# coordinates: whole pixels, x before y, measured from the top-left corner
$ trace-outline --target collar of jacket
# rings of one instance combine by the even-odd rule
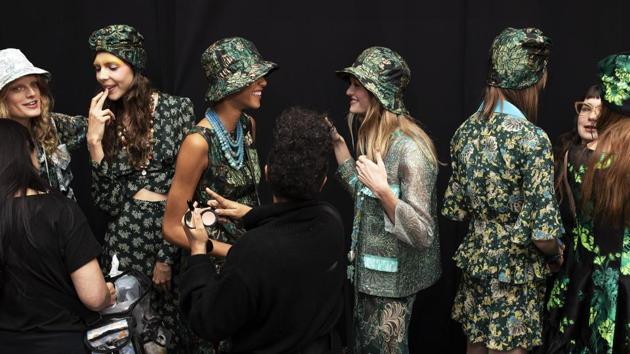
[[[503,113],[512,116],[520,118],[526,118],[524,114],[514,105],[506,99],[502,101],[498,101],[494,109],[494,113]],[[480,112],[483,110],[484,101],[482,101],[477,111]]]

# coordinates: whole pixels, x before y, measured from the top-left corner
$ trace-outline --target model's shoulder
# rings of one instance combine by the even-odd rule
[[[480,112],[475,112],[463,121],[460,125],[456,130],[454,134],[453,139],[458,139],[469,134],[474,131],[477,131],[484,122],[485,119]]]
[[[158,92],[158,100],[167,105],[171,106],[175,106],[192,105],[192,101],[190,98],[181,96],[177,96],[173,95],[163,92]]]

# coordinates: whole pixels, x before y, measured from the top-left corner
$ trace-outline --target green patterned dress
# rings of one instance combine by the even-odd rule
[[[134,199],[134,195],[143,188],[156,193],[167,194],[173,178],[177,153],[185,135],[194,123],[193,105],[190,99],[160,93],[154,112],[154,129],[152,157],[146,170],[135,169],[129,162],[127,153],[119,146],[118,152],[111,161],[104,160],[92,165],[92,194],[96,205],[111,217],[105,237],[105,242],[101,265],[105,272],[109,271],[112,256],[115,254],[120,262],[120,270],[132,268],[142,272],[151,278],[156,261],[168,263],[173,267],[172,273],[176,275],[180,255],[178,249],[164,240],[162,234],[162,220],[166,201],[146,201]],[[156,289],[152,292],[151,307],[154,313],[158,315],[165,327],[173,335],[172,346],[178,346],[180,321],[177,306],[177,295],[175,291],[165,293]],[[176,291],[177,285],[173,284],[172,289]]]
[[[257,188],[261,175],[257,151],[255,148],[251,130],[253,118],[243,113],[239,120],[243,127],[244,161],[242,168],[238,169],[231,166],[225,156],[218,138],[213,128],[209,128],[197,125],[190,130],[189,134],[198,134],[202,136],[208,145],[208,165],[201,177],[195,189],[195,200],[205,205],[210,199],[205,189],[209,188],[228,199],[253,207],[260,205]],[[245,232],[243,226],[238,223],[231,222],[226,224],[216,224],[206,229],[210,238],[229,244],[235,244]],[[212,354],[216,352],[214,344],[195,336],[191,334],[190,341],[192,346],[196,347],[194,353]],[[217,345],[218,352],[230,352],[230,340],[224,340]],[[211,257],[218,271],[220,271],[224,263],[224,257]]]
[[[85,143],[85,139],[87,130],[87,118],[80,116],[71,116],[59,113],[51,113],[51,124],[59,139],[59,144],[56,150],[51,154],[45,153],[42,147],[38,147],[37,153],[40,164],[40,175],[49,182],[52,187],[60,192],[70,199],[74,199],[74,192],[70,186],[73,176],[70,168],[71,152],[75,150]]]
[[[502,106],[498,105],[488,120],[476,112],[460,126],[451,141],[452,174],[446,192],[442,213],[451,220],[469,221],[468,232],[453,258],[463,274],[453,306],[452,317],[461,324],[469,342],[484,344],[488,349],[504,351],[520,348],[528,350],[542,343],[542,315],[544,302],[545,278],[550,274],[542,254],[534,245],[533,240],[551,240],[562,235],[563,230],[554,193],[553,162],[550,143],[546,134],[526,119],[522,112],[505,100]]]
[[[547,306],[549,317],[545,343],[547,353],[595,353],[599,354],[630,353],[630,229],[603,223],[595,223],[581,210],[580,191],[586,163],[593,152],[580,146],[570,149],[568,171],[568,180],[576,200],[576,226],[566,243],[566,259],[565,266],[555,280]]]
[[[220,143],[213,129],[197,125],[190,130],[189,134],[200,134],[206,141],[208,145],[208,166],[198,182],[195,193],[196,200],[205,205],[210,199],[204,188],[209,188],[226,198],[250,206],[259,206],[257,187],[261,177],[258,155],[254,145],[251,130],[251,118],[243,113],[239,119],[243,127],[243,139],[245,154],[243,167],[239,169],[232,167],[225,156]],[[244,233],[243,227],[235,222],[227,224],[221,224],[208,228],[209,236],[213,239],[233,245]],[[223,260],[217,258],[214,264],[222,264]]]

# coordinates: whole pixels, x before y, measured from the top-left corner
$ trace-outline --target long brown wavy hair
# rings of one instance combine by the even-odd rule
[[[624,225],[630,228],[630,117],[611,110],[603,104],[597,128],[601,133],[598,138],[595,152],[588,163],[582,186],[582,207],[596,220],[610,223],[616,226]]]
[[[103,140],[103,147],[106,161],[111,161],[118,150],[122,148],[122,143],[117,136],[118,127],[124,124],[124,117],[128,116],[128,125],[124,126],[126,139],[129,163],[136,168],[141,168],[143,164],[149,157],[151,150],[150,130],[152,129],[151,123],[153,114],[152,109],[152,95],[155,91],[152,86],[148,78],[138,72],[134,72],[134,77],[127,92],[117,101],[106,100],[104,108],[109,108],[114,114],[116,118],[113,123],[108,125],[105,130]]]
[[[431,139],[427,134],[411,117],[403,115],[397,115],[386,110],[380,103],[373,94],[369,93],[370,101],[369,107],[364,115],[348,114],[348,123],[351,135],[358,119],[359,125],[356,143],[356,150],[359,155],[365,154],[371,161],[376,161],[375,154],[376,150],[379,150],[382,156],[385,156],[390,147],[392,141],[391,136],[393,132],[399,129],[406,135],[413,139],[428,160],[437,167],[439,163],[437,155],[436,149]],[[352,139],[354,142],[354,135]]]
[[[539,98],[540,93],[545,85],[547,80],[547,71],[536,84],[524,89],[517,90],[494,87],[495,86],[486,86],[483,99],[484,103],[482,110],[482,116],[489,119],[501,97],[501,95],[511,103],[521,110],[529,121],[535,123],[537,122],[537,118]]]
[[[57,133],[52,122],[51,113],[54,102],[52,97],[47,79],[42,75],[36,75],[37,79],[37,84],[40,90],[41,108],[41,116],[30,119],[31,125],[31,133],[36,143],[44,149],[47,155],[53,154],[59,145],[59,141]],[[0,92],[0,117],[7,118],[11,117],[9,110],[6,104],[6,98],[10,84],[4,87]]]

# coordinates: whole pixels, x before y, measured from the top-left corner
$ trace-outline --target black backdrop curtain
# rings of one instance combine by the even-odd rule
[[[164,91],[194,99],[197,117],[202,117],[205,108],[203,97],[206,85],[200,65],[201,52],[212,42],[228,36],[242,36],[253,41],[265,58],[279,63],[281,69],[272,74],[264,94],[262,109],[252,112],[258,123],[258,146],[263,162],[268,150],[274,118],[286,107],[297,105],[328,112],[346,137],[345,118],[347,111],[346,84],[332,73],[350,64],[364,48],[376,45],[387,46],[401,53],[411,67],[412,79],[406,95],[407,106],[434,139],[442,161],[448,162],[449,140],[458,125],[478,106],[487,66],[488,49],[494,36],[505,27],[540,27],[553,41],[549,81],[541,103],[539,123],[553,138],[573,125],[573,104],[595,80],[595,62],[606,55],[630,49],[630,38],[627,25],[630,3],[624,0],[592,1],[507,1],[463,0],[419,1],[408,0],[368,1],[364,0],[310,1],[219,1],[197,0],[21,1],[3,1],[0,25],[0,48],[20,48],[34,64],[53,73],[52,88],[58,112],[86,115],[90,99],[97,90],[87,38],[93,30],[114,23],[128,23],[144,34],[149,57],[147,73],[156,87]],[[418,294],[409,335],[412,352],[458,353],[464,350],[464,338],[458,325],[449,319],[449,313],[458,278],[451,258],[465,231],[465,226],[439,219],[444,274],[438,284]],[[92,205],[89,191],[90,177],[86,149],[73,155],[74,187],[81,206],[87,215],[96,234],[102,238],[107,220]],[[337,206],[342,213],[348,235],[351,227],[352,207],[350,198],[332,177],[321,197]],[[451,171],[445,166],[439,173],[438,188],[441,197]],[[263,186],[264,196],[269,200],[268,190]]]

